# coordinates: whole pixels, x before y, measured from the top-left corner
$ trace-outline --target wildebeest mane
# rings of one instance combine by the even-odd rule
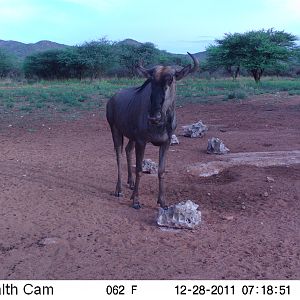
[[[141,92],[151,81],[151,79],[147,79],[141,86],[136,88],[137,93],[138,92]]]

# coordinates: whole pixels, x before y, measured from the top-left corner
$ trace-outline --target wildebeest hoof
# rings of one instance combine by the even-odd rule
[[[117,197],[122,197],[125,195],[121,192],[115,192],[114,196],[115,195]]]
[[[134,186],[135,186],[134,182],[128,182],[128,185],[131,190],[134,190]]]
[[[134,209],[140,209],[141,207],[142,206],[138,203],[133,203],[132,206]]]
[[[159,200],[158,199],[157,204],[161,205],[159,206],[165,210],[168,210],[168,206],[162,203],[165,203],[163,202]]]

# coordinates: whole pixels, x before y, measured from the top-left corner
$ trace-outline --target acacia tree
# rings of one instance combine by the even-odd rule
[[[38,53],[26,57],[24,61],[23,67],[24,71],[26,77],[30,78],[35,77],[46,79],[56,79],[67,78],[67,75],[63,72],[65,71],[63,62],[59,58],[61,54],[62,54],[64,50],[50,50]]]
[[[88,42],[82,45],[77,48],[80,60],[80,64],[85,70],[86,74],[91,78],[98,78],[102,76],[109,71],[112,67],[115,61],[115,53],[113,49],[115,43],[110,41],[105,38],[103,38],[97,41]]]
[[[82,46],[70,47],[65,49],[51,50],[37,53],[26,57],[23,67],[24,71],[26,77],[36,77],[46,79],[80,78],[81,79],[87,76],[91,78],[91,79],[100,77],[107,73],[114,61],[114,53],[112,50],[112,43],[104,39],[98,41],[94,41],[80,45]]]
[[[207,60],[206,64],[207,68],[214,71],[223,66],[227,72],[235,79],[236,79],[240,71],[242,56],[243,58],[242,46],[244,42],[243,35],[238,33],[232,34],[225,34],[225,38],[216,40],[216,45],[210,45],[207,49]]]
[[[276,31],[272,29],[267,30],[251,31],[241,34],[237,33],[233,34],[226,34],[224,39],[215,41],[217,45],[208,47],[208,62],[217,68],[222,66],[229,70],[234,66],[238,71],[242,67],[252,74],[255,81],[259,82],[265,70],[270,69],[277,69],[284,68],[286,64],[294,53],[293,50],[295,49],[297,37],[283,31]],[[235,72],[235,77],[238,75]]]
[[[0,48],[0,78],[2,78],[7,77],[9,73],[13,70],[14,66],[13,61],[11,56],[4,51],[3,52]]]
[[[159,55],[160,51],[156,48],[154,44],[150,43],[145,43],[138,45],[122,44],[118,46],[117,54],[119,65],[126,70],[127,73],[131,76],[136,75],[136,67],[140,64],[147,66],[151,65],[159,59]]]

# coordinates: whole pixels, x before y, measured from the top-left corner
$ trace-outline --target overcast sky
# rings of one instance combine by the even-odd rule
[[[291,33],[300,37],[300,0],[166,0],[31,0],[0,0],[0,40],[14,40],[26,43],[34,43],[40,40],[49,40],[69,45],[74,45],[104,37],[116,41],[130,38],[143,42],[151,41],[160,49],[175,53],[197,52],[202,51],[217,38],[222,38],[225,33],[243,32],[253,30],[273,28]]]

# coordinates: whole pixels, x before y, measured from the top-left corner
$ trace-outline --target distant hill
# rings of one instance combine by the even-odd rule
[[[24,59],[25,57],[34,53],[41,52],[54,49],[62,49],[70,46],[46,40],[43,40],[36,43],[28,43],[28,44],[16,41],[10,41],[0,40],[0,47],[20,59]],[[142,43],[137,41],[129,38],[118,42],[120,44],[138,46],[142,45]],[[201,61],[206,61],[206,51],[202,52],[199,52],[194,55]],[[179,56],[187,56],[187,54],[179,54],[171,53]]]
[[[119,42],[118,43],[118,44],[123,45],[138,46],[142,45],[142,43],[137,41],[133,39],[128,38],[128,39],[123,40]]]
[[[205,51],[201,52],[199,52],[194,54],[196,58],[198,58],[199,61],[205,61],[207,58],[207,52]]]
[[[62,49],[68,47],[67,45],[56,43],[51,41],[43,40],[36,43],[31,43],[27,44],[15,41],[8,41],[0,40],[0,48],[1,48],[21,59],[24,59],[25,57],[34,53],[55,49]]]
[[[128,39],[123,40],[119,42],[118,43],[118,44],[125,45],[139,46],[143,44],[142,43],[137,41],[133,39],[128,38]],[[203,62],[204,61],[207,59],[207,52],[205,51],[201,52],[199,52],[194,54],[199,60]],[[175,55],[179,57],[190,57],[186,54],[183,54],[169,53]]]

